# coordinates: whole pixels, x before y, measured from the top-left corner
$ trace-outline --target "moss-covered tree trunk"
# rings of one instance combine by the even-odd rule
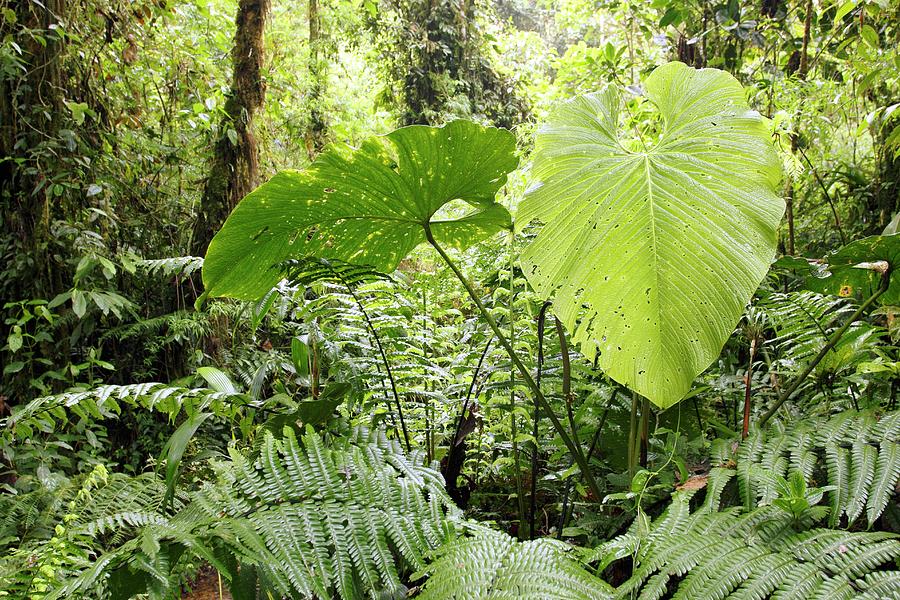
[[[517,95],[515,83],[495,69],[484,52],[486,44],[476,0],[399,0],[393,6],[401,26],[386,45],[384,59],[387,65],[388,79],[401,92],[398,96],[401,111],[400,120],[403,125],[426,124],[431,125],[443,123],[449,115],[482,118],[500,127],[511,128],[529,117],[530,109],[524,98]]]
[[[233,77],[232,86],[225,108],[225,116],[221,125],[221,134],[216,143],[209,174],[205,184],[192,239],[192,252],[197,255],[204,255],[209,242],[237,203],[258,184],[258,146],[253,129],[254,115],[263,106],[265,95],[265,83],[262,77],[264,54],[264,30],[270,8],[268,0],[239,0],[233,54]]]
[[[49,297],[60,291],[61,282],[57,262],[48,255],[50,225],[55,205],[62,201],[53,195],[54,188],[50,179],[55,167],[60,125],[59,118],[64,108],[64,92],[62,58],[66,38],[58,32],[67,15],[67,0],[47,0],[43,2],[13,2],[15,20],[4,17],[0,26],[0,35],[16,40],[22,50],[20,60],[21,70],[9,71],[0,78],[0,154],[5,159],[0,162],[0,222],[3,245],[15,248],[23,264],[8,267],[0,295],[9,301],[24,298]]]

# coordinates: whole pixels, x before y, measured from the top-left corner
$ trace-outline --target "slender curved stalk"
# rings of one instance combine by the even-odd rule
[[[801,373],[781,393],[773,405],[758,421],[758,426],[762,427],[797,390],[819,363],[834,347],[855,321],[861,317],[865,312],[889,287],[891,267],[885,263],[885,267],[881,274],[881,280],[878,290],[865,301],[840,329],[834,332],[831,337],[825,345]]]
[[[648,398],[643,397],[642,401],[641,412],[640,442],[639,463],[642,468],[646,468],[648,464],[649,436],[649,417],[651,413],[651,406]]]
[[[536,499],[538,467],[538,454],[539,450],[537,442],[539,434],[540,407],[535,396],[533,410],[533,442],[531,462],[531,482],[529,516],[531,540],[533,539],[536,528]],[[543,343],[546,315],[547,309],[553,304],[549,301],[545,301],[539,312],[537,327],[538,349],[536,384],[540,389],[544,360]]]
[[[379,336],[361,300],[352,287],[342,274],[336,269],[330,268],[333,274],[339,278],[342,283],[348,290],[358,306],[370,331],[377,346],[387,373],[396,405],[407,452],[411,451],[411,446],[410,441],[394,376]]]
[[[692,399],[695,410],[695,413],[697,418],[699,431],[702,433],[705,432],[705,427],[701,415],[697,398],[695,395]]]
[[[569,497],[572,486],[572,481],[567,479],[563,494],[563,499],[557,527],[557,539],[562,539],[565,526],[569,519],[573,508],[569,503]],[[589,462],[599,443],[601,434],[609,413],[610,407],[615,400],[618,393],[618,388],[614,388],[604,410],[597,428],[594,433],[593,437],[586,456]]]
[[[632,398],[629,424],[628,443],[628,466],[629,480],[634,478],[637,471],[638,460],[639,430],[638,416],[639,396],[636,392],[632,392]]]
[[[379,377],[383,391],[385,404],[388,410],[387,413],[391,423],[392,428],[396,430],[398,426],[397,421],[391,406],[391,402],[387,383],[381,371],[381,367],[375,362],[375,367]]]
[[[465,508],[464,503],[459,500],[463,497],[458,495],[457,481],[465,458],[465,439],[472,430],[467,429],[463,436],[463,426],[468,420],[466,415],[469,414],[470,418],[474,418],[474,411],[469,408],[473,393],[477,397],[476,385],[483,364],[494,339],[492,335],[486,343],[475,368],[458,418],[454,430],[450,443],[446,461],[442,461],[442,473],[445,479],[446,487],[452,498],[457,501],[461,508]]]
[[[846,246],[847,242],[846,236],[842,228],[840,219],[835,204],[827,187],[823,181],[817,170],[808,157],[802,147],[798,146],[797,148],[812,171],[815,179],[822,190],[825,197],[830,207],[834,217],[835,225],[841,239],[841,244]]]
[[[575,459],[592,493],[598,501],[601,497],[601,491],[589,469],[587,461],[581,449],[573,441],[563,425],[553,411],[549,403],[536,384],[534,380],[508,340],[501,331],[496,321],[481,301],[472,285],[446,252],[435,240],[428,223],[423,224],[427,240],[455,274],[507,353],[528,387],[535,396],[541,408],[547,415],[556,431],[569,451]]]
[[[524,526],[526,522],[524,491],[521,474],[520,456],[517,439],[518,435],[516,411],[515,378],[515,368],[510,367],[510,419],[513,455],[515,470],[515,477],[517,504],[519,516],[518,539],[523,540],[525,536]],[[515,344],[515,324],[513,316],[515,290],[514,285],[514,270],[513,245],[514,239],[511,234],[510,238],[509,303],[508,307],[509,339],[511,344]]]
[[[742,439],[746,439],[749,434],[749,428],[751,412],[752,378],[757,345],[757,339],[754,335],[750,342],[749,355],[749,361],[746,376],[742,434]]]
[[[466,411],[469,410],[469,406],[476,383],[478,375],[479,375],[484,361],[494,339],[492,335],[488,340],[480,356],[479,360],[473,373],[470,383],[455,429],[452,443],[457,444],[461,431],[463,421],[464,423]]]
[[[581,448],[581,445],[574,416],[572,404],[573,398],[571,387],[571,364],[568,345],[566,341],[565,334],[562,324],[558,318],[554,317],[556,329],[559,339],[562,363],[562,391],[565,403],[567,416],[574,442]]]

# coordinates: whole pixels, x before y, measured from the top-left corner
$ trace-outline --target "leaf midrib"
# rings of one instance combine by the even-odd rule
[[[645,172],[648,194],[648,202],[650,210],[650,221],[652,252],[651,254],[653,263],[652,268],[656,294],[656,298],[653,304],[656,316],[656,326],[661,340],[663,322],[660,312],[660,306],[659,298],[660,294],[659,273],[659,261],[655,212],[652,181],[650,170],[650,152],[644,154]]]

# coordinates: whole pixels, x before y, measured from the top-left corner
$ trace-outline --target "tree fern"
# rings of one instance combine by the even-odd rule
[[[754,431],[741,445],[737,454],[737,473],[739,488],[744,505],[748,508],[773,499],[772,475],[785,476],[789,469],[801,471],[805,478],[834,488],[829,492],[830,526],[837,526],[843,516],[850,525],[864,514],[870,526],[881,516],[895,492],[895,488],[900,478],[900,410],[878,416],[867,412],[844,411],[823,422],[817,419],[803,420],[786,427],[777,423],[764,432]]]
[[[83,525],[86,531],[107,531],[120,527],[132,527],[133,535],[120,545],[99,556],[96,564],[54,591],[50,598],[66,598],[102,587],[114,598],[159,589],[169,593],[177,587],[178,563],[187,555],[212,563],[237,590],[240,578],[254,571],[260,589],[277,597],[357,598],[404,593],[403,573],[424,569],[428,552],[455,537],[458,511],[446,495],[441,475],[425,466],[418,453],[409,458],[380,431],[355,430],[352,435],[327,442],[311,429],[299,440],[288,427],[280,439],[268,432],[255,459],[231,450],[231,460],[215,464],[218,480],[191,494],[187,502],[175,515],[111,511],[104,517],[95,515]],[[142,583],[117,594],[115,590],[124,578]]]
[[[142,268],[152,275],[159,275],[171,277],[189,275],[201,269],[204,261],[203,257],[187,256],[182,256],[159,259],[151,259],[141,260],[136,263],[138,267]]]
[[[547,538],[520,543],[503,533],[481,529],[477,535],[457,540],[438,550],[438,558],[425,570],[429,576],[421,596],[422,600],[514,599],[521,600],[598,600],[612,597],[612,587],[587,571],[569,556],[571,547],[556,540]]]
[[[82,419],[99,419],[112,417],[120,413],[120,404],[136,406],[161,412],[173,419],[183,410],[192,413],[207,410],[220,414],[231,415],[238,408],[248,403],[249,399],[242,394],[219,392],[203,388],[186,388],[157,383],[144,383],[127,385],[106,385],[88,390],[71,392],[38,398],[15,410],[10,417],[0,420],[0,427],[5,435],[21,438],[31,437],[36,432],[50,432],[69,419],[69,412]]]
[[[602,569],[618,560],[633,560],[633,575],[616,590],[616,598],[658,599],[665,597],[696,600],[710,598],[753,599],[770,598],[882,598],[895,597],[900,591],[896,584],[900,572],[879,570],[900,558],[900,537],[882,532],[859,532],[799,527],[788,513],[773,505],[748,509],[736,507],[717,512],[709,509],[709,501],[692,513],[689,507],[694,490],[675,493],[668,509],[644,532],[635,523],[630,531],[600,547],[595,555]]]

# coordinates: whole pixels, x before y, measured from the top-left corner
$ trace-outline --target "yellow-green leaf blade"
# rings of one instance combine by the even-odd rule
[[[775,253],[775,231],[785,207],[778,190],[782,171],[763,118],[748,109],[741,85],[728,74],[711,69],[697,70],[673,62],[657,69],[645,83],[648,97],[660,111],[666,125],[659,143],[640,153],[626,149],[619,131],[619,115],[624,105],[615,87],[567,102],[556,109],[536,139],[533,174],[536,181],[520,205],[519,226],[538,218],[546,224],[522,257],[524,271],[533,287],[546,296],[554,296],[554,308],[588,358],[599,352],[599,363],[606,373],[663,407],[676,403],[689,389],[692,382],[718,355]]]

